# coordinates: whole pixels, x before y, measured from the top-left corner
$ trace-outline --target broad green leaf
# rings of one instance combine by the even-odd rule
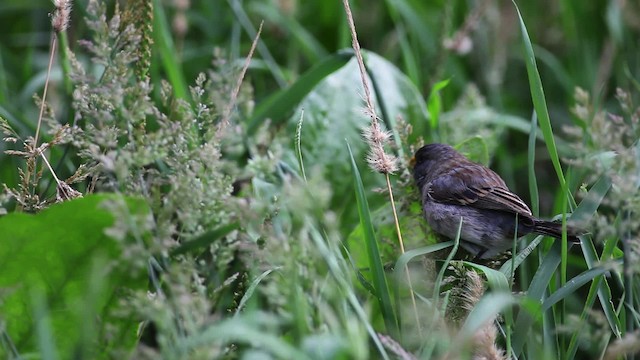
[[[339,161],[345,157],[344,138],[349,142],[357,165],[362,170],[361,175],[364,187],[370,189],[385,186],[384,177],[368,168],[365,160],[369,147],[362,137],[362,130],[370,125],[370,117],[364,114],[365,104],[362,97],[364,93],[357,62],[353,59],[340,68],[333,67],[332,73],[322,72],[322,78],[314,77],[313,87],[304,86],[304,90],[293,92],[285,97],[289,105],[295,104],[299,107],[295,110],[275,111],[269,115],[273,122],[279,122],[276,118],[287,112],[292,111],[293,115],[288,122],[287,131],[293,140],[299,123],[301,110],[304,109],[304,128],[300,135],[300,146],[307,176],[315,170],[319,170],[331,183],[333,193],[331,207],[340,211],[341,224],[352,224],[358,222],[357,211],[352,200],[352,186],[348,180],[352,174],[349,162]],[[404,145],[399,142],[395,124],[398,117],[402,117],[405,121],[412,124],[415,136],[424,136],[428,126],[426,122],[426,107],[420,94],[412,83],[393,64],[373,53],[365,52],[365,59],[369,81],[377,114],[381,119],[380,123],[384,128],[392,130],[393,136],[387,151],[400,153]],[[378,209],[384,202],[385,197],[369,191],[366,197],[372,209]],[[298,156],[292,151],[284,155],[284,160],[293,168],[298,168]]]
[[[316,87],[319,83],[345,65],[352,58],[353,53],[349,51],[341,51],[326,58],[300,77],[294,84],[287,88],[281,90],[260,104],[256,109],[251,118],[247,121],[248,125],[247,134],[253,134],[266,119],[270,119],[275,125],[286,121],[291,113],[305,96]]]
[[[478,136],[474,136],[460,143],[455,146],[456,150],[457,150],[468,158],[473,161],[487,166],[489,165],[489,153],[487,145],[485,141],[482,137]]]
[[[143,289],[148,281],[142,273],[122,260],[122,247],[130,236],[117,240],[107,234],[127,235],[123,227],[149,221],[149,212],[143,200],[113,195],[91,195],[81,198],[54,205],[35,215],[20,213],[13,213],[0,218],[0,288],[6,294],[0,307],[0,314],[6,322],[8,334],[21,352],[34,350],[36,339],[44,330],[36,332],[35,311],[44,311],[50,325],[58,354],[64,359],[73,358],[72,354],[82,354],[86,358],[96,358],[108,344],[102,343],[96,347],[94,342],[98,340],[99,324],[116,325],[113,342],[132,345],[135,340],[136,323],[134,319],[126,321],[113,318],[110,312],[124,289]],[[119,222],[114,223],[114,215],[102,205],[109,201],[117,209]],[[142,228],[135,228],[139,236],[135,241],[142,241],[146,230]]]

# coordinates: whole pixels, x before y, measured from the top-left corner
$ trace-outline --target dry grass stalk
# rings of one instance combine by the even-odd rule
[[[398,167],[396,157],[385,152],[384,145],[389,139],[389,133],[381,129],[376,113],[369,86],[365,67],[360,46],[358,40],[353,17],[348,0],[343,0],[343,2],[352,39],[352,44],[356,57],[365,94],[365,101],[367,106],[366,111],[371,120],[370,127],[364,131],[364,136],[371,149],[367,157],[367,161],[372,169],[385,175],[390,202],[392,208],[396,230],[402,254],[405,252],[392,190],[389,174],[394,173]],[[414,292],[408,267],[405,267],[405,270],[411,294],[412,302],[416,322],[421,338],[422,336],[422,330]]]
[[[224,131],[230,124],[230,120],[231,114],[236,104],[240,88],[252,59],[260,37],[264,22],[263,20],[260,25],[256,35],[253,41],[249,52],[247,56],[239,77],[238,78],[235,86],[231,94],[231,97],[225,108],[223,112],[222,120],[218,128],[216,133],[217,139],[221,139]]]

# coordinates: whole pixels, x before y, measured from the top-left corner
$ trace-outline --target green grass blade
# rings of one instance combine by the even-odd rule
[[[600,267],[596,267],[598,268],[593,268],[586,271],[568,281],[563,287],[559,289],[544,300],[542,308],[543,310],[547,310],[556,303],[564,299],[570,295],[582,286],[588,282],[593,280],[595,277],[603,274],[610,270]]]
[[[552,162],[562,188],[564,190],[566,183],[560,162],[552,129],[541,80],[537,67],[532,45],[525,24],[515,0],[513,0],[518,16],[523,43],[525,56],[525,61],[533,104],[540,122],[540,126]]]
[[[531,253],[537,247],[544,237],[545,236],[537,236],[521,251],[515,257],[514,261],[508,261],[503,264],[499,271],[503,273],[506,276],[511,276],[514,270],[518,268]]]
[[[192,354],[193,349],[209,344],[217,343],[228,344],[246,344],[263,349],[273,354],[275,358],[284,359],[311,359],[308,355],[296,347],[287,342],[283,337],[274,335],[276,334],[264,330],[267,326],[272,325],[273,321],[267,314],[259,313],[253,313],[229,318],[211,325],[193,336],[185,337],[181,341],[176,343],[175,350],[178,353],[188,358],[188,354]]]
[[[434,84],[429,95],[427,102],[427,107],[430,117],[429,121],[432,130],[438,129],[439,125],[439,118],[442,111],[442,99],[440,95],[440,91],[446,87],[449,83],[451,79],[444,79],[446,80],[439,81]]]
[[[460,242],[460,238],[461,234],[462,226],[464,220],[461,216],[458,229],[452,250],[451,251],[445,260],[435,280],[434,284],[433,299],[433,303],[437,305],[439,297],[441,284],[442,280],[443,280],[446,269],[456,253],[458,249]]]
[[[258,106],[250,119],[248,119],[248,135],[254,134],[262,122],[267,118],[271,119],[274,124],[278,124],[287,120],[286,114],[292,111],[309,92],[324,78],[342,67],[350,60],[353,55],[352,51],[340,51],[326,58],[303,75],[291,86],[281,90]]]
[[[562,243],[559,241],[555,241],[551,249],[547,254],[534,276],[527,292],[527,297],[535,302],[541,303],[544,298],[545,292],[550,280],[561,261],[561,251]],[[513,351],[516,356],[520,355],[523,349],[525,343],[528,339],[528,334],[532,327],[537,316],[542,315],[542,313],[532,314],[525,312],[520,312],[515,322],[514,333],[519,335],[513,338]]]
[[[391,298],[384,271],[384,267],[381,260],[376,237],[366,196],[362,180],[350,147],[347,142],[347,147],[349,152],[352,172],[359,215],[364,234],[364,239],[367,250],[368,259],[374,287],[377,293],[377,299],[388,331],[396,335],[399,331],[396,317],[392,307]]]
[[[237,316],[242,310],[255,291],[255,290],[262,280],[274,271],[278,270],[282,268],[282,266],[279,266],[272,268],[265,271],[252,281],[250,285],[245,293],[241,299],[235,312],[234,316]]]
[[[186,81],[184,79],[180,63],[177,57],[177,52],[172,40],[170,26],[167,21],[163,6],[160,0],[153,0],[153,29],[155,47],[160,51],[159,56],[170,83],[172,85],[175,97],[180,98],[185,100],[189,100]]]
[[[282,12],[280,8],[276,7],[269,3],[256,2],[251,5],[251,9],[265,19],[266,23],[272,23],[280,25],[281,28],[289,33],[300,51],[310,62],[316,62],[327,56],[328,52],[322,44],[316,37],[297,21],[296,17],[288,15]]]
[[[268,47],[258,38],[257,51],[264,60],[267,67],[277,83],[283,89],[286,85],[286,80],[282,69],[278,65]],[[227,0],[228,3],[236,18],[247,34],[251,39],[255,39],[258,33],[248,15],[244,9],[241,1],[235,0]]]
[[[438,251],[454,245],[454,241],[449,241],[414,249],[410,250],[401,255],[396,262],[394,269],[394,274],[398,279],[404,276],[404,269],[408,264],[411,261],[415,258],[424,255]]]
[[[382,358],[388,360],[389,358],[384,347],[381,342],[377,334],[368,320],[366,313],[354,291],[350,284],[349,278],[345,270],[339,265],[344,260],[339,255],[338,250],[329,248],[330,243],[326,242],[322,237],[317,229],[311,228],[311,237],[318,249],[320,253],[324,258],[331,274],[345,294],[348,302],[359,319],[364,325],[372,340],[376,346]]]
[[[535,111],[532,116],[531,123],[531,129],[529,134],[528,149],[528,167],[529,189],[531,200],[531,209],[534,216],[539,216],[539,197],[538,190],[537,179],[535,175],[535,147],[537,131],[537,117]]]
[[[573,213],[572,218],[580,222],[585,222],[594,215],[599,206],[608,192],[612,185],[611,179],[607,176],[603,174],[596,182],[589,191],[589,192]],[[598,297],[606,318],[613,333],[616,337],[620,337],[622,327],[620,319],[615,310],[614,306],[611,301],[612,297],[607,278],[603,278],[601,283],[598,287]],[[600,261],[593,243],[587,237],[582,237],[581,244],[583,255],[589,269],[596,268]]]
[[[555,270],[560,263],[561,259],[561,250],[562,244],[560,241],[556,241],[538,269],[533,278],[527,293],[529,298],[534,301],[541,302],[549,299],[544,299],[545,290]],[[572,219],[582,222],[588,220],[595,212],[611,185],[610,180],[603,175],[590,190],[585,199],[581,202],[572,215]],[[513,349],[515,354],[520,354],[527,339],[527,335],[529,330],[535,321],[535,317],[528,313],[524,312],[517,317],[514,332],[519,335],[515,337]],[[580,242],[588,264],[592,264],[589,268],[594,268],[598,258],[591,242],[584,239]],[[606,315],[610,312],[615,315],[615,311],[609,301],[602,301],[608,297],[604,293],[600,299]],[[612,328],[615,328],[615,324],[620,322],[615,320],[616,316],[610,320]],[[599,288],[609,288],[604,283]],[[600,292],[607,290],[597,290]]]
[[[211,230],[193,239],[188,240],[177,247],[170,252],[171,257],[189,252],[206,247],[233,231],[240,227],[239,223],[235,222],[230,224]]]

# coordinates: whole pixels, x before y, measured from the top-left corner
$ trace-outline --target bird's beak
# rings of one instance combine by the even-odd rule
[[[409,161],[409,166],[412,168],[414,168],[416,164],[416,160],[415,156],[414,157],[413,155]]]

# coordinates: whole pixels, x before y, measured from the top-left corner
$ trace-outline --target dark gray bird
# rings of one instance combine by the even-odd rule
[[[532,233],[547,235],[556,238],[562,238],[562,223],[538,219],[533,216],[530,209],[517,195],[510,191],[499,175],[485,166],[472,162],[449,145],[439,144],[429,144],[419,149],[414,156],[414,178],[422,196],[422,202],[425,219],[434,231],[451,239],[456,238],[461,216],[463,220],[460,239],[460,245],[477,259],[490,259],[507,250],[512,248],[517,219],[517,238]],[[574,242],[579,241],[575,229],[567,227],[567,240]]]

